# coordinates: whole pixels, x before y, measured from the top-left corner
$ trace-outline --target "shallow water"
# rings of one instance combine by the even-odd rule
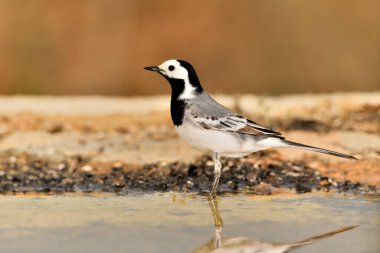
[[[107,195],[30,195],[0,196],[0,252],[109,252],[194,252],[210,252],[217,244],[226,247],[233,242],[240,247],[247,245],[271,248],[273,242],[292,243],[350,225],[360,225],[355,228],[298,248],[292,252],[380,252],[380,196],[357,196],[327,193],[297,195],[293,194],[284,194],[271,196],[233,195],[220,197],[217,202],[208,202],[207,198],[199,195],[186,195],[170,193],[158,194],[135,194],[123,196]],[[269,244],[258,244],[258,240]]]

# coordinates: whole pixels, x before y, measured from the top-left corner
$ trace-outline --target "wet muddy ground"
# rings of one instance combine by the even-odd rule
[[[113,192],[125,194],[135,191],[155,191],[208,192],[211,186],[213,166],[209,156],[193,150],[179,139],[171,123],[168,108],[169,101],[167,97],[134,98],[68,97],[16,97],[0,97],[0,193],[25,192]],[[354,193],[378,193],[380,182],[380,93],[349,93],[345,94],[271,97],[240,96],[216,97],[219,101],[260,123],[282,132],[289,139],[354,155],[359,161],[350,161],[311,152],[283,149],[272,150],[254,154],[242,159],[224,159],[220,192],[244,192],[261,195],[266,195],[287,190],[302,193],[315,190],[326,191],[332,190]]]
[[[80,156],[65,157],[62,161],[49,161],[29,155],[10,156],[4,155],[0,161],[2,168],[0,175],[0,193],[19,192],[115,192],[121,194],[126,194],[137,191],[170,191],[203,193],[210,191],[213,178],[213,163],[211,157],[205,155],[191,163],[177,162],[159,162],[133,166],[119,162],[113,163],[93,163]],[[376,193],[379,189],[375,186],[347,180],[338,181],[331,177],[325,176],[301,161],[285,161],[281,155],[275,152],[262,152],[243,159],[222,159],[223,170],[220,183],[219,192],[242,192],[260,195],[268,195],[279,192],[283,189],[289,189],[301,194],[315,190],[326,191],[332,190],[341,192],[360,193]]]
[[[268,252],[263,250],[279,246],[288,247],[295,252],[379,252],[380,204],[380,93],[350,93],[344,94],[267,97],[245,96],[218,96],[217,100],[258,122],[282,132],[288,139],[353,155],[360,160],[352,161],[299,150],[279,149],[256,153],[240,159],[224,159],[218,198],[212,201],[206,200],[213,178],[213,164],[209,156],[193,150],[178,138],[170,120],[168,97],[132,98],[72,97],[0,97],[0,252],[93,252],[215,252],[216,246],[223,246],[219,250],[250,247],[255,252]]]

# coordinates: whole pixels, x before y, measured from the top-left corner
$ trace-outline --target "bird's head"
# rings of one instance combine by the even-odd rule
[[[194,97],[198,92],[198,94],[203,92],[203,89],[198,78],[195,70],[190,63],[183,60],[168,60],[157,66],[153,66],[145,67],[144,69],[157,72],[166,78],[169,82],[172,88],[172,95],[179,99],[190,99]]]

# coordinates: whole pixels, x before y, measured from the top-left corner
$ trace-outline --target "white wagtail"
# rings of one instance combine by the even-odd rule
[[[158,66],[154,66],[144,67],[148,70],[157,72],[167,79],[171,86],[172,91],[171,98],[171,118],[179,135],[192,147],[198,150],[211,152],[214,163],[214,181],[210,195],[210,197],[215,197],[221,171],[220,157],[241,157],[254,152],[271,148],[285,147],[298,148],[314,151],[350,159],[356,159],[355,157],[337,152],[306,145],[286,140],[280,133],[264,127],[245,117],[223,106],[217,102],[204,91],[199,80],[195,70],[190,63],[183,60],[168,60]]]

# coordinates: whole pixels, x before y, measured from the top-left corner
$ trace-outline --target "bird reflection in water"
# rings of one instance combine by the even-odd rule
[[[219,211],[217,199],[209,199],[209,203],[212,214],[214,219],[215,233],[211,240],[205,244],[194,250],[193,253],[243,253],[283,253],[291,251],[295,249],[315,242],[322,239],[327,238],[336,234],[353,229],[358,226],[350,226],[344,227],[319,235],[315,236],[293,243],[288,244],[282,243],[277,243],[263,242],[248,238],[244,237],[240,237],[226,238],[222,239],[221,234],[223,226],[223,221]]]

